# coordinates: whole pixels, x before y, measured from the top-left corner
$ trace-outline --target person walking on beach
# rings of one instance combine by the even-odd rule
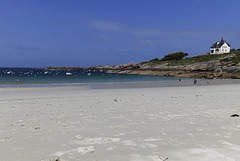
[[[194,79],[194,85],[195,87],[197,83],[197,79]]]

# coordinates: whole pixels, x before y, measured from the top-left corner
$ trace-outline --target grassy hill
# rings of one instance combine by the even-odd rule
[[[142,65],[147,63],[148,64],[153,66],[155,65],[166,64],[166,62],[168,66],[186,65],[202,62],[204,62],[212,60],[218,60],[222,58],[223,58],[228,55],[233,54],[235,55],[233,59],[231,61],[236,64],[240,62],[240,49],[229,52],[231,53],[221,54],[215,54],[209,55],[211,54],[205,55],[201,55],[193,57],[186,58],[181,60],[174,60],[166,61],[162,61],[156,58],[149,61],[144,62],[140,63]]]

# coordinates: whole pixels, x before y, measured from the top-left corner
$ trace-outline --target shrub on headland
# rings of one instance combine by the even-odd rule
[[[231,51],[229,52],[232,52],[237,51],[233,48],[229,50]]]
[[[160,60],[157,58],[155,58],[149,61],[150,62],[158,62]]]
[[[162,61],[177,60],[181,60],[186,56],[188,56],[188,54],[183,52],[177,52],[175,53],[169,54],[164,56],[161,60]]]

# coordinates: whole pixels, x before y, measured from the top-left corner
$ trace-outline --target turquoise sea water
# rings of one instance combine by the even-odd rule
[[[133,83],[134,82],[147,82],[170,81],[176,81],[180,78],[172,77],[152,76],[131,75],[119,74],[113,74],[107,73],[103,71],[65,71],[49,70],[29,68],[0,68],[0,87],[6,87],[13,86],[11,87],[20,86],[59,86],[80,85],[89,84],[93,85],[94,84],[104,83],[125,82],[123,83],[129,82]]]

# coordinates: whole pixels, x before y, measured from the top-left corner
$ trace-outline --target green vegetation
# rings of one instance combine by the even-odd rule
[[[210,61],[211,60],[216,60],[224,57],[228,54],[214,54],[210,55],[211,54],[207,55],[201,55],[193,57],[187,58],[182,60],[176,61],[170,61],[168,65],[172,66],[177,65],[185,65],[192,64],[200,62]]]
[[[176,61],[181,60],[186,56],[188,56],[188,54],[183,52],[177,52],[175,53],[169,54],[164,56],[161,60],[162,61],[168,61],[175,60]]]
[[[229,52],[233,54],[234,52],[235,56],[232,60],[232,62],[236,64],[240,62],[240,49],[235,50],[237,51]]]
[[[231,53],[221,54],[213,54],[201,55],[193,57],[183,59],[179,60],[180,59],[170,59],[165,61],[165,59],[164,58],[169,55],[172,55],[177,54],[175,53],[166,55],[163,59],[160,60],[157,58],[151,60],[146,62],[142,62],[141,64],[145,64],[148,63],[148,64],[153,66],[155,65],[166,64],[170,66],[185,65],[193,64],[195,63],[204,62],[212,60],[218,60],[230,54],[235,54],[235,56],[231,61],[236,64],[240,62],[240,49],[234,50],[236,49],[233,49],[229,52]],[[178,53],[182,53],[184,54],[186,53],[180,52],[176,52]]]
[[[157,58],[153,59],[148,62],[156,62],[161,61]]]

